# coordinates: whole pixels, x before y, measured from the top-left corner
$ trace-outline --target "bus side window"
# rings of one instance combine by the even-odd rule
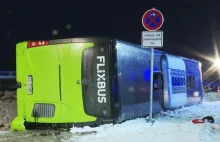
[[[156,90],[163,90],[163,82],[162,73],[158,72],[156,72],[155,74],[154,72],[153,79],[153,88],[154,92]]]
[[[188,89],[191,90],[195,89],[195,76],[193,75],[188,75],[187,78]]]

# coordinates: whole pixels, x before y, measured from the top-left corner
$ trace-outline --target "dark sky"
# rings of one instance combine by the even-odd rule
[[[138,44],[141,44],[141,33],[144,29],[141,22],[141,18],[146,11],[151,8],[154,7],[162,12],[164,17],[164,23],[161,29],[164,33],[164,46],[161,50],[174,54],[197,59],[202,60],[193,54],[199,52],[208,55],[213,55],[213,39],[217,40],[220,29],[220,2],[208,0],[185,0],[179,1],[175,0],[135,0],[117,1],[105,0],[100,1],[92,0],[88,1],[64,0],[59,1],[57,0],[32,1],[22,0],[1,0],[0,5],[1,26],[0,31],[1,38],[0,69],[4,69],[15,70],[15,44],[20,41],[27,40],[47,39],[66,38],[78,36],[107,36],[116,38]],[[60,33],[56,36],[52,36],[52,32],[55,28]],[[73,29],[69,30],[65,28],[66,24],[71,24]]]

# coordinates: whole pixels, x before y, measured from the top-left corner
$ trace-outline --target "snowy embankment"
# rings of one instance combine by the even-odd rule
[[[9,129],[10,125],[10,123],[16,115],[16,108],[17,110],[16,101],[16,92],[14,91],[15,92],[10,91],[6,91],[4,92],[0,92],[0,130],[5,130]]]
[[[218,142],[220,139],[220,127],[219,129],[220,121],[220,95],[215,93],[209,93],[205,95],[204,102],[200,104],[188,107],[185,107],[174,111],[160,112],[155,119],[155,123],[151,124],[146,122],[147,121],[143,118],[128,121],[121,124],[113,125],[105,125],[95,128],[86,127],[82,128],[72,128],[71,131],[74,135],[69,141],[88,141],[101,142],[105,141],[109,142],[122,141],[136,141],[140,142],[144,141],[148,142],[159,142],[163,141],[176,142],[176,141],[181,142]],[[214,125],[208,122],[200,124],[193,124],[192,119],[205,117],[206,116],[212,116],[215,120]],[[216,125],[218,129],[213,129]],[[92,134],[86,134],[87,132]]]
[[[0,122],[4,124],[3,131],[0,127],[0,141],[19,141],[26,142],[33,141],[40,142],[45,141],[50,142],[55,141],[60,142],[104,142],[102,141],[111,142],[115,142],[119,141],[124,142],[132,142],[136,141],[141,142],[167,142],[165,141],[174,142],[220,142],[220,94],[214,93],[209,93],[205,95],[204,102],[200,104],[182,108],[174,111],[161,112],[155,119],[155,123],[151,124],[146,122],[146,119],[142,118],[137,119],[128,121],[121,124],[113,125],[109,124],[94,128],[87,127],[81,128],[72,128],[70,133],[59,132],[59,135],[54,135],[56,132],[43,130],[39,131],[29,131],[24,133],[16,132],[10,132],[7,128],[13,118],[16,114],[16,107],[15,94],[11,93],[5,93],[4,95],[0,95]],[[208,122],[200,124],[193,124],[192,119],[205,117],[206,116],[213,116],[215,120],[214,125]],[[218,129],[213,129],[212,126],[218,126]],[[48,134],[46,133],[51,132]]]

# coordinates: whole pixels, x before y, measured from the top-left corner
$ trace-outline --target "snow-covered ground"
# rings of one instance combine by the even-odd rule
[[[32,131],[22,133],[20,132],[0,131],[0,141],[20,141],[24,142],[28,141],[43,142],[55,142],[96,142],[136,142],[167,142],[165,141],[174,142],[220,142],[220,94],[212,93],[205,94],[204,103],[188,107],[186,107],[173,111],[162,112],[156,116],[154,124],[146,123],[146,119],[142,118],[137,119],[128,121],[121,124],[113,125],[109,124],[94,128],[87,127],[81,128],[72,128],[70,133],[66,132],[61,132],[60,134],[56,135],[57,132],[47,131]],[[215,120],[214,125],[208,122],[200,124],[193,124],[192,119],[205,117],[206,116],[213,116]],[[212,129],[213,125],[217,127],[217,129]],[[46,136],[45,133],[49,133]]]
[[[16,102],[16,92],[8,91],[4,92],[0,92],[0,130],[6,130],[9,128],[10,124],[10,123],[16,115],[16,107],[17,109]],[[1,134],[1,131],[0,132]]]
[[[219,129],[220,121],[220,95],[215,93],[210,93],[205,95],[204,103],[189,107],[185,107],[174,111],[162,112],[158,115],[153,124],[146,122],[146,119],[142,118],[128,121],[121,124],[113,125],[105,125],[95,128],[86,127],[82,128],[72,128],[71,131],[74,134],[79,134],[74,136],[68,140],[63,140],[63,141],[94,142],[114,142],[119,141],[134,142],[163,142],[161,141],[178,142],[220,142],[220,127]],[[214,125],[208,122],[200,124],[196,124],[192,123],[192,119],[205,117],[206,116],[213,116],[215,121]],[[95,132],[90,134],[84,134],[87,132]],[[85,135],[79,136],[80,133]],[[217,127],[217,129],[213,129],[213,127]]]

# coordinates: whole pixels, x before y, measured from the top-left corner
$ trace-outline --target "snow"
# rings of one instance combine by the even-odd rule
[[[6,130],[9,128],[10,124],[10,123],[14,118],[15,117],[17,112],[16,111],[16,92],[10,91],[6,91],[4,92],[0,92],[0,130]],[[1,134],[1,131],[0,132]]]
[[[43,130],[39,131],[31,131],[23,133],[9,131],[7,127],[0,129],[0,141],[24,141],[24,136],[26,141],[50,141],[73,142],[104,142],[113,142],[122,141],[131,142],[135,141],[140,142],[167,142],[165,141],[174,142],[220,142],[220,94],[214,93],[207,93],[204,98],[204,102],[201,104],[181,108],[174,111],[170,111],[162,112],[158,114],[154,118],[155,122],[153,124],[147,122],[145,118],[140,118],[133,120],[127,121],[121,124],[115,124],[117,125],[109,124],[103,125],[99,127],[93,128],[88,127],[81,128],[77,128],[73,127],[69,133],[62,133],[56,136],[52,135],[48,135],[44,136],[49,132]],[[14,99],[12,94],[5,93],[0,99],[3,103],[0,106],[0,121],[2,120],[5,125],[8,124],[16,113],[15,109],[16,105],[13,107],[8,107],[6,103],[14,105]],[[208,122],[201,124],[193,124],[192,119],[205,117],[206,116],[213,116],[215,120],[214,125]],[[10,116],[10,119],[1,119],[6,115]],[[217,129],[212,129],[213,125],[217,127]],[[45,135],[41,137],[41,133]],[[5,108],[1,108],[3,106]]]
[[[204,102],[200,104],[188,107],[184,107],[180,109],[173,111],[162,112],[155,116],[155,123],[147,123],[146,118],[140,118],[133,120],[127,121],[121,124],[114,125],[110,124],[103,125],[99,127],[93,128],[87,127],[81,128],[77,128],[73,127],[70,132],[74,134],[69,141],[88,142],[86,141],[95,142],[111,142],[122,141],[131,142],[135,141],[142,142],[159,142],[163,141],[176,142],[176,141],[181,142],[216,142],[220,140],[220,104],[220,94],[214,93],[209,93],[205,95]],[[214,125],[208,122],[200,124],[193,124],[192,119],[205,117],[206,116],[212,116],[215,120]],[[217,129],[213,129],[213,126],[217,127]]]
[[[0,131],[0,135],[2,135],[8,133],[8,131]]]

